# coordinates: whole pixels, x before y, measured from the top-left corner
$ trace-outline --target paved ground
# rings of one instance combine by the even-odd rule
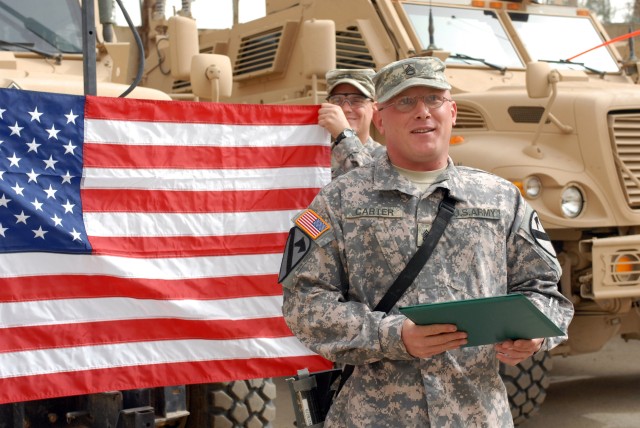
[[[518,428],[640,428],[640,341],[631,341],[626,343],[621,339],[615,339],[606,345],[604,349],[596,353],[563,358],[554,357],[551,381],[546,400],[541,409],[533,418],[518,426]],[[278,387],[277,414],[274,428],[294,428],[294,417],[288,387],[283,378],[275,380]]]
[[[517,428],[635,428],[640,427],[640,340],[625,342],[620,338],[608,343],[603,350],[596,353],[563,358],[559,357],[554,358],[551,381],[546,400],[538,414],[528,421],[522,424]]]

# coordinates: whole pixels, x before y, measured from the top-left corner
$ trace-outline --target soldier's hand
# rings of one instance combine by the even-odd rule
[[[439,324],[419,326],[407,318],[403,324],[401,336],[406,349],[409,354],[418,358],[425,358],[433,356],[449,350],[455,349],[467,343],[467,333],[458,331],[455,325],[447,324]]]
[[[330,103],[322,103],[318,113],[318,124],[329,131],[333,139],[334,139],[344,130],[351,127],[341,107]]]
[[[507,340],[497,344],[493,347],[497,352],[497,359],[505,364],[514,366],[528,358],[540,350],[544,339],[539,338],[537,339],[529,339]]]

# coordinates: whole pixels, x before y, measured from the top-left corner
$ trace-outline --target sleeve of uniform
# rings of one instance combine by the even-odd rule
[[[309,246],[304,256],[294,268],[284,274],[281,273],[283,289],[283,312],[287,325],[303,344],[315,352],[332,361],[350,364],[363,364],[378,361],[383,358],[408,359],[412,358],[406,351],[400,337],[401,325],[404,319],[400,316],[388,316],[380,312],[373,312],[366,304],[347,300],[348,286],[348,273],[342,256],[344,247],[340,222],[321,192],[309,208],[331,228],[316,239],[308,239]]]
[[[546,339],[544,349],[549,350],[567,339],[568,326],[573,316],[574,311],[572,303],[559,291],[558,284],[561,274],[561,269],[551,242],[543,227],[537,214],[519,194],[512,230],[508,238],[508,293],[524,293],[537,307],[564,331],[566,335]]]
[[[358,137],[348,137],[343,139],[340,143],[332,147],[331,165],[332,175],[333,179],[357,167],[362,166],[368,163],[373,159],[378,148],[384,147],[377,143],[366,145],[362,144]]]

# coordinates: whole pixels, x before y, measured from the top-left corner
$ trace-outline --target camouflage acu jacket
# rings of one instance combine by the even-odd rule
[[[339,144],[332,147],[331,164],[332,179],[333,179],[355,168],[369,163],[381,153],[387,153],[384,146],[370,138],[364,144],[356,137],[349,137],[342,140]]]
[[[288,325],[301,341],[312,350],[339,364],[353,364],[357,367],[331,408],[325,426],[370,427],[502,427],[513,426],[505,389],[498,372],[498,363],[492,345],[463,348],[424,359],[417,359],[408,354],[401,339],[401,327],[405,317],[398,312],[398,306],[518,293],[522,293],[566,332],[573,313],[572,304],[557,291],[560,268],[536,214],[523,199],[516,187],[507,181],[483,171],[450,164],[437,181],[423,194],[393,169],[385,155],[334,180],[322,190],[306,211],[296,218],[298,226],[291,233],[302,233],[308,245],[298,245],[281,275],[284,291],[283,311]],[[443,196],[443,187],[457,200],[456,211],[433,254],[412,285],[388,315],[371,311],[416,250],[423,231],[430,227]],[[545,340],[546,350],[565,340],[566,336]]]

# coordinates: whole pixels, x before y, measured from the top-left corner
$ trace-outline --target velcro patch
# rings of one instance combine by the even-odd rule
[[[353,207],[345,209],[345,214],[346,218],[372,217],[395,218],[402,218],[404,215],[404,210],[396,206],[389,207],[381,206],[365,206],[363,207]]]
[[[308,234],[311,238],[315,240],[330,229],[330,225],[321,218],[311,209],[307,209],[302,213],[295,219],[295,224],[301,229]]]
[[[278,280],[280,284],[298,264],[310,250],[312,241],[304,232],[297,227],[290,228],[289,234],[283,255]]]
[[[556,258],[556,254],[550,239],[543,227],[540,219],[535,211],[533,211],[530,217],[530,231],[531,235],[537,244],[546,252],[552,256]]]
[[[480,218],[497,220],[501,218],[501,213],[500,209],[488,208],[455,208],[455,218],[459,219],[466,218]]]

